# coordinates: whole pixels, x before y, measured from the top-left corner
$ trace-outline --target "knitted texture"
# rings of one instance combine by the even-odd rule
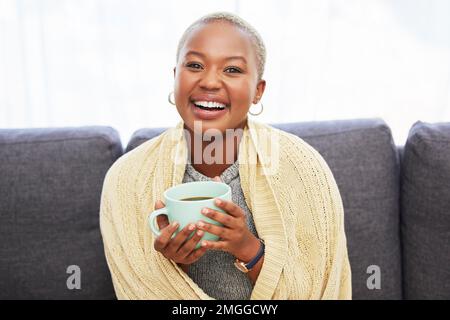
[[[351,299],[351,275],[344,229],[344,215],[342,201],[334,178],[328,166],[318,152],[300,138],[267,125],[248,120],[239,145],[238,162],[242,190],[247,204],[252,214],[260,238],[265,241],[266,246],[264,262],[252,292],[251,299]],[[154,236],[149,229],[147,220],[157,199],[163,199],[163,192],[170,187],[182,183],[187,160],[187,146],[183,131],[183,121],[177,126],[146,142],[117,160],[106,175],[101,198],[100,223],[106,257],[111,274],[116,294],[119,299],[212,299],[175,263],[154,249]]]
[[[253,287],[249,277],[234,266],[235,257],[229,253],[219,250],[208,250],[201,258],[189,266],[188,274],[192,279],[198,285],[209,295],[217,299],[226,300],[246,300],[250,298]],[[232,201],[240,207],[244,212],[246,216],[246,221],[248,229],[257,237],[258,237],[251,213],[247,206],[243,192],[240,185],[239,170],[238,160],[222,172],[220,176],[221,181],[229,185],[232,192]],[[195,181],[211,181],[212,179],[204,175],[196,170],[191,163],[187,163],[183,183]]]

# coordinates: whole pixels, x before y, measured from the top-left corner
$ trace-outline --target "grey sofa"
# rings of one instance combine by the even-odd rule
[[[351,120],[274,124],[278,128],[300,136],[320,152],[332,170],[340,190],[344,205],[349,257],[352,269],[353,299],[450,299],[450,123],[430,124],[417,122],[411,129],[405,146],[395,146],[388,126],[380,119]],[[137,130],[124,151],[117,131],[108,127],[83,127],[77,128],[0,130],[0,299],[115,299],[114,293],[104,256],[98,220],[98,212],[102,185],[105,174],[114,161],[124,153],[162,132],[164,128]],[[72,276],[71,265],[79,268],[79,287],[68,286]]]

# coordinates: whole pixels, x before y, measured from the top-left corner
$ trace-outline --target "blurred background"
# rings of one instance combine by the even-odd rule
[[[176,108],[168,103],[167,97],[173,88],[173,70],[178,40],[187,26],[202,15],[216,11],[230,11],[238,14],[252,24],[261,34],[266,44],[268,54],[265,75],[267,86],[263,99],[264,111],[257,119],[269,123],[376,117],[384,119],[392,130],[396,145],[403,145],[412,124],[418,120],[432,122],[450,121],[450,0],[375,0],[371,1],[349,0],[214,0],[169,0],[161,1],[137,0],[0,0],[0,128],[15,128],[107,125],[119,130],[123,145],[127,143],[132,133],[139,128],[173,126],[180,120]]]

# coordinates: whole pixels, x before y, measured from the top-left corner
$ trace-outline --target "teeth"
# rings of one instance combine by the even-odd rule
[[[218,102],[206,101],[194,101],[194,105],[195,103],[196,105],[208,108],[222,109],[226,107],[226,105]]]

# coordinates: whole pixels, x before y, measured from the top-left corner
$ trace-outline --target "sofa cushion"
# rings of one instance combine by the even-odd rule
[[[311,122],[284,124],[273,124],[278,128],[297,135],[314,147],[325,159],[332,171],[339,187],[345,210],[345,226],[347,235],[349,256],[352,270],[353,299],[402,299],[401,287],[401,260],[399,230],[399,163],[398,154],[389,129],[384,121],[377,119],[367,119],[365,120],[350,120]],[[133,135],[126,150],[129,151],[145,141],[161,133],[164,129],[141,129]],[[381,273],[381,289],[369,289],[366,282],[373,272],[370,266],[378,266]]]
[[[104,177],[110,166],[122,153],[122,146],[118,134],[114,129],[106,127],[83,127],[77,128],[31,129],[0,129],[0,197],[0,289],[0,299],[111,299],[115,296],[105,259],[99,226],[99,208],[101,191]],[[73,276],[77,275],[81,271],[80,283],[81,289],[69,290],[67,284],[78,284]],[[80,270],[68,268],[77,265]]]
[[[401,232],[402,236],[404,272],[404,296],[408,299],[450,299],[450,174],[450,123],[439,123],[433,124],[421,122],[416,122],[411,128],[405,145],[402,166]]]

